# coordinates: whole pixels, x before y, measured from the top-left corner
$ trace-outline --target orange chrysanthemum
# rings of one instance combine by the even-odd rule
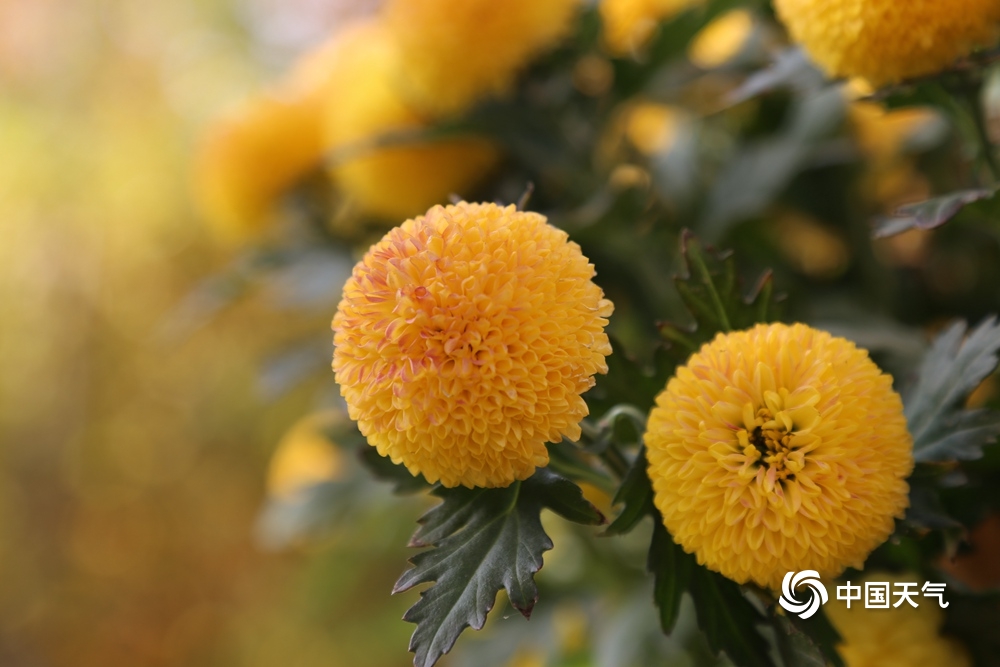
[[[459,113],[483,97],[505,93],[514,82],[516,75],[535,57],[553,46],[568,33],[581,0],[461,0],[389,0],[385,9],[385,17],[406,63],[406,84],[413,101],[426,111],[444,115]]]
[[[971,664],[968,653],[959,642],[940,633],[945,617],[936,599],[918,595],[914,599],[918,605],[915,609],[907,602],[888,609],[868,608],[855,601],[849,610],[845,602],[832,596],[824,609],[843,640],[837,649],[848,667],[967,667]],[[851,582],[864,590],[864,582],[889,582],[892,591],[901,590],[894,584],[905,582],[919,582],[923,579],[916,575],[904,576],[883,573],[867,575],[862,582]],[[899,600],[893,592],[891,600],[894,605]]]
[[[580,436],[579,422],[589,411],[580,395],[594,384],[593,374],[607,372],[605,358],[612,350],[603,329],[614,307],[592,281],[595,270],[565,233],[547,224],[543,216],[493,204],[462,204],[435,208],[389,232],[355,268],[333,321],[335,349],[333,367],[352,418],[379,453],[444,486],[499,487],[527,477],[549,460],[545,443]]]
[[[892,390],[890,377],[881,373],[865,352],[848,341],[803,325],[773,324],[721,335],[690,358],[658,397],[650,416],[645,439],[656,505],[675,540],[702,564],[740,583],[751,581],[776,590],[786,572],[813,569],[825,577],[837,576],[846,566],[860,567],[870,551],[885,540],[908,504],[906,479],[913,467],[912,444],[898,395]]]
[[[803,45],[815,61],[833,76],[861,77],[878,86],[940,71],[976,48],[994,44],[1000,36],[1000,3],[995,0],[911,0],[904,2],[897,0],[774,0],[775,8],[794,39]]]

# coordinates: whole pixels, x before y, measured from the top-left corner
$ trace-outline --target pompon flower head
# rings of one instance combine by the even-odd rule
[[[814,60],[832,76],[860,77],[878,86],[940,71],[977,48],[995,44],[1000,34],[1000,2],[994,0],[837,0],[774,0],[775,9],[796,42],[801,43]]]
[[[389,0],[385,8],[385,16],[407,66],[406,89],[412,100],[423,110],[439,115],[460,113],[481,98],[506,92],[513,84],[516,76],[534,57],[551,48],[569,31],[581,0],[461,0]]]
[[[823,608],[843,640],[837,647],[847,667],[968,667],[971,663],[968,653],[958,641],[941,634],[944,614],[935,598],[926,598],[918,594],[913,600],[919,605],[915,608],[904,601],[899,607],[887,609],[866,609],[862,602],[856,602],[848,609],[845,602],[830,596],[830,602]],[[863,596],[864,582],[889,582],[892,591],[900,590],[893,584],[907,582],[920,582],[925,579],[915,574],[905,576],[882,573],[868,574],[862,582],[852,581],[852,585],[860,585]],[[893,592],[891,602],[898,601]],[[908,590],[919,590],[919,585]]]
[[[912,443],[902,411],[901,400],[891,387],[891,380],[853,343],[801,324],[773,324],[721,335],[693,355],[668,383],[650,414],[645,438],[655,502],[673,539],[704,565],[740,583],[752,582],[777,590],[785,573],[813,568],[826,578],[836,576],[847,566],[860,567],[869,553],[889,536],[908,503],[906,478],[913,468]]]
[[[413,110],[400,94],[399,84],[404,78],[398,47],[381,21],[373,20],[359,24],[342,37],[344,52],[329,74],[328,90],[323,119],[324,143],[328,152],[335,155],[337,150],[347,151],[350,155],[336,160],[330,171],[336,186],[360,210],[369,215],[395,221],[414,216],[443,201],[452,193],[463,194],[483,179],[499,160],[499,151],[493,143],[481,137],[466,135],[430,140],[407,140],[396,146],[363,146],[364,142],[395,133],[418,132],[428,129],[428,121]]]
[[[594,384],[593,374],[607,372],[606,357],[612,350],[603,330],[614,307],[592,281],[594,270],[575,243],[542,216],[492,204],[462,204],[435,208],[389,232],[355,267],[333,321],[335,349],[333,367],[351,416],[379,453],[443,486],[501,487],[526,477],[549,460],[545,443],[580,436],[580,421],[589,411],[580,395]]]

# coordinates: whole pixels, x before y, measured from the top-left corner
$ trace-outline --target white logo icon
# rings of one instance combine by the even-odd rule
[[[782,594],[778,602],[786,611],[797,614],[803,619],[808,619],[818,611],[821,605],[828,602],[828,592],[820,580],[818,572],[814,570],[806,570],[798,573],[789,572],[785,575],[782,584]],[[801,585],[806,585],[810,590],[810,599],[806,602],[799,602],[793,593]]]

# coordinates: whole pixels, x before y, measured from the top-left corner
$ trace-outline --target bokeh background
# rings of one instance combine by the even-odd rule
[[[364,539],[345,539],[334,555],[264,553],[255,543],[255,519],[264,495],[266,462],[283,432],[310,407],[316,387],[306,386],[269,401],[259,379],[262,358],[307,331],[327,340],[330,317],[275,310],[251,298],[237,301],[205,327],[170,328],[171,314],[206,277],[232,260],[191,211],[188,177],[191,148],[203,123],[285,68],[290,59],[325,36],[346,16],[370,10],[364,2],[320,0],[278,1],[3,0],[0,4],[0,519],[0,663],[9,667],[203,665],[405,665],[409,627],[398,620],[408,603],[385,595],[406,560],[403,546],[419,508],[399,507],[386,522],[373,517]]]

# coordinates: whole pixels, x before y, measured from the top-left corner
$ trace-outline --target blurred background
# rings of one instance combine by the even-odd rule
[[[351,492],[350,521],[316,532],[309,516],[272,502],[304,478],[350,477],[355,465],[314,442],[318,431],[338,419],[328,326],[351,262],[388,227],[385,219],[344,229],[338,205],[318,216],[323,242],[292,240],[290,255],[257,253],[223,242],[192,203],[193,159],[206,128],[245,99],[267,89],[343,25],[378,11],[378,0],[0,0],[0,662],[4,667],[175,666],[400,666],[411,664],[405,649],[412,626],[399,620],[416,595],[388,596],[409,555],[405,544],[428,498],[400,500],[375,481]],[[656,26],[695,2],[607,2],[607,28],[600,49],[593,2],[563,49],[534,65],[511,105],[477,118],[503,146],[504,156],[477,194],[484,200],[516,201],[530,180],[537,188],[530,205],[571,233],[598,268],[598,281],[617,305],[610,329],[632,355],[648,361],[659,338],[654,321],[686,318],[670,279],[679,269],[678,237],[685,226],[723,247],[736,247],[747,283],[771,267],[789,319],[808,321],[859,341],[905,382],[930,333],[954,316],[976,320],[1000,308],[1000,246],[994,203],[940,230],[914,229],[872,242],[871,222],[903,204],[980,183],[969,128],[925,108],[886,112],[850,86],[829,89],[801,57],[786,62],[786,76],[750,92],[743,81],[784,53],[788,43],[765,2],[713,2],[713,6],[747,6],[706,28],[688,16],[666,26],[648,58],[637,57],[637,43],[655,38]],[[486,652],[511,666],[563,665],[712,664],[688,610],[670,643],[659,636],[642,567],[649,525],[623,540],[599,542],[550,516],[545,524],[557,543],[538,579],[547,597],[528,627],[498,599],[494,632],[459,640],[481,648],[445,658],[453,664],[483,667]],[[1000,508],[994,495],[963,500],[970,527]],[[996,559],[967,565],[966,580],[997,586]],[[986,109],[996,135],[997,68],[987,76]],[[975,404],[998,403],[995,385],[986,383]],[[1000,469],[995,452],[981,467],[988,482]],[[298,454],[270,463],[279,443]],[[986,525],[984,542],[997,539],[996,519]],[[587,630],[599,616],[602,634],[594,641]],[[608,513],[608,494],[589,494]]]
[[[386,595],[405,562],[405,543],[418,509],[398,508],[384,525],[373,519],[369,539],[345,541],[334,557],[265,554],[254,543],[255,516],[262,502],[267,462],[282,433],[309,408],[314,389],[307,386],[273,401],[264,401],[258,378],[262,356],[307,331],[328,340],[331,311],[321,315],[265,308],[251,299],[238,302],[205,327],[179,337],[164,331],[170,314],[203,279],[230,260],[190,209],[188,174],[192,146],[204,122],[286,68],[288,60],[326,36],[345,16],[370,10],[364,2],[327,0],[273,1],[3,0],[0,4],[0,501],[0,663],[6,667],[204,665],[406,665],[409,626],[398,621],[408,603]]]

